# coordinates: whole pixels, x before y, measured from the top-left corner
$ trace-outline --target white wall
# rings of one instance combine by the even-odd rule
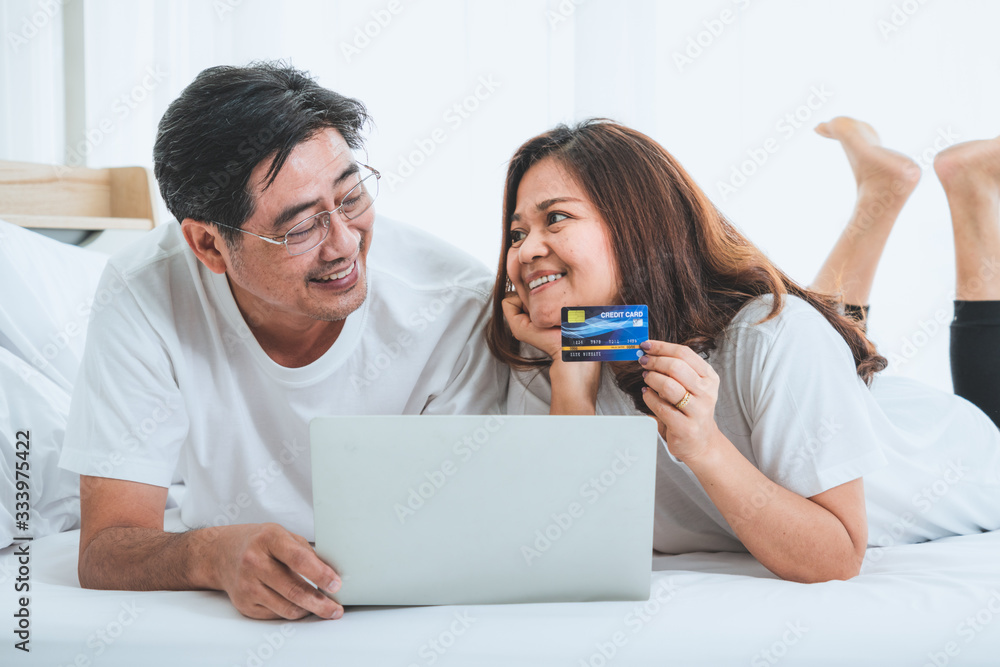
[[[76,153],[93,166],[149,164],[156,123],[168,103],[204,66],[280,57],[316,74],[322,84],[365,101],[378,123],[369,144],[369,161],[388,176],[378,205],[381,212],[423,226],[494,266],[499,246],[499,215],[505,162],[522,141],[558,122],[598,115],[616,118],[654,136],[678,157],[724,211],[796,279],[808,283],[853,206],[853,179],[837,145],[811,133],[816,122],[843,113],[872,121],[887,144],[915,157],[931,157],[936,137],[950,134],[964,140],[1000,133],[1000,93],[998,87],[1000,4],[986,0],[849,0],[819,3],[784,0],[716,0],[696,3],[679,0],[517,0],[502,2],[475,0],[301,0],[278,3],[261,0],[67,0],[83,10],[85,84],[81,102],[93,147]],[[871,331],[883,352],[898,359],[893,370],[948,388],[946,327],[926,336],[936,311],[950,308],[953,262],[946,202],[930,168],[895,230],[874,289]],[[63,10],[55,0],[8,0],[0,5],[0,33],[5,35],[0,64],[0,158],[56,161],[66,142],[62,53]],[[780,147],[736,192],[725,197],[719,187],[770,136]],[[815,88],[831,93],[793,132],[776,124],[806,102]],[[94,246],[109,251],[122,246],[130,235],[106,232]],[[18,41],[27,19],[42,22],[31,37]],[[678,65],[677,55],[689,50],[690,62]]]

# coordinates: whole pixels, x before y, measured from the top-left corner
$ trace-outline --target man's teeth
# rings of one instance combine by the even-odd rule
[[[565,273],[560,273],[558,274],[551,274],[537,278],[529,283],[529,289],[532,290],[548,282],[552,282],[561,278],[564,277]]]
[[[325,282],[333,280],[338,280],[343,278],[349,275],[355,268],[356,260],[348,268],[341,272],[329,275],[324,277],[319,278],[315,279],[320,282]]]

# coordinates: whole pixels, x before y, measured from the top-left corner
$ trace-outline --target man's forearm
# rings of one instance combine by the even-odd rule
[[[220,588],[211,575],[208,554],[212,540],[206,529],[174,534],[151,528],[133,527],[108,527],[99,532],[80,555],[78,571],[81,586],[86,588],[120,590],[183,590]]]

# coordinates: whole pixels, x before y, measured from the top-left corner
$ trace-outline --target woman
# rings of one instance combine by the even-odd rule
[[[865,307],[877,263],[892,224],[920,176],[910,160],[881,146],[870,126],[841,117],[817,129],[842,143],[857,178],[859,197],[854,218],[821,270],[812,290],[795,285],[725,219],[671,155],[645,135],[609,121],[587,121],[571,129],[563,126],[526,142],[510,161],[504,199],[504,239],[487,338],[494,355],[514,367],[508,409],[512,413],[653,415],[665,442],[658,457],[654,547],[665,553],[747,550],[781,578],[805,582],[850,578],[859,573],[868,545],[918,541],[1000,527],[1000,432],[982,410],[1000,419],[1000,275],[978,276],[983,261],[1000,255],[1000,140],[959,145],[940,155],[935,166],[949,196],[956,233],[958,287],[953,342],[955,384],[980,405],[897,378],[873,379],[887,364],[864,334]],[[651,338],[639,363],[561,362],[560,310],[563,306],[647,304]],[[845,317],[832,294],[855,306]]]

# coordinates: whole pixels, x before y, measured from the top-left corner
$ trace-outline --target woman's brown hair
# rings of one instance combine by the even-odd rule
[[[504,190],[502,247],[492,299],[492,313],[486,332],[489,348],[497,358],[520,371],[548,366],[552,360],[524,357],[503,316],[502,305],[509,283],[506,265],[511,218],[516,208],[518,187],[527,169],[544,158],[554,158],[581,185],[607,226],[619,276],[619,293],[623,304],[646,304],[649,309],[649,338],[684,344],[703,354],[713,350],[720,335],[744,305],[756,297],[772,293],[775,297],[766,321],[781,312],[785,293],[801,298],[822,314],[851,348],[858,375],[867,383],[888,364],[867,338],[858,322],[841,314],[837,297],[810,291],[791,280],[725,218],[671,154],[645,134],[605,119],[590,119],[572,127],[561,125],[522,144],[510,161]],[[641,397],[643,382],[640,365],[628,362],[612,364],[618,387],[632,397],[637,409],[649,413]]]

